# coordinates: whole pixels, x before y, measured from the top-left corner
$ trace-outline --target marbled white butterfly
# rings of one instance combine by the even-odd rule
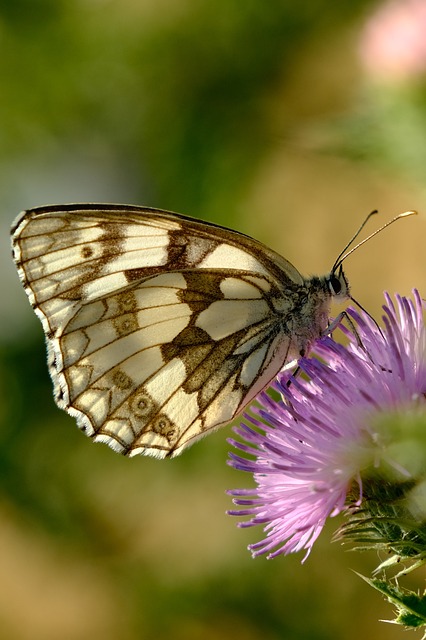
[[[36,208],[22,213],[13,226],[13,252],[20,276],[31,303],[45,330],[48,353],[48,363],[57,405],[76,418],[80,428],[94,440],[104,442],[117,451],[126,455],[147,454],[161,458],[174,456],[209,431],[232,420],[271,380],[284,364],[308,351],[313,342],[327,331],[331,300],[349,298],[349,286],[341,265],[346,256],[341,253],[327,276],[304,278],[288,261],[255,239],[223,227],[165,211],[137,206],[79,204]]]

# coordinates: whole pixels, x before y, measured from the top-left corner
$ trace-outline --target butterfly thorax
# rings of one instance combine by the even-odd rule
[[[331,302],[335,299],[346,299],[349,294],[349,285],[342,270],[338,275],[330,274],[320,277],[315,276],[305,279],[303,285],[297,285],[291,291],[287,286],[285,299],[281,298],[282,332],[292,338],[287,358],[297,357],[308,352],[314,342],[326,333],[330,320]]]

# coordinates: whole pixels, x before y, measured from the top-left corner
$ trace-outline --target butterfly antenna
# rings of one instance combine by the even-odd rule
[[[362,230],[372,216],[378,214],[378,210],[372,210],[367,216],[358,229],[337,257],[335,262],[333,266],[332,272],[335,271],[342,261],[341,259],[342,257],[350,246],[355,240],[359,235]]]
[[[330,273],[334,273],[347,257],[376,235],[401,218],[417,215],[417,211],[412,210],[401,213],[390,220],[372,233],[349,250],[348,250],[351,245],[357,238],[364,227],[372,216],[379,212],[375,210],[368,215],[354,235],[337,258]]]

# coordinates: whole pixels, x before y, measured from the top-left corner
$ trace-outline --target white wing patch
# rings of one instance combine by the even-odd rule
[[[230,246],[225,244],[221,244],[210,253],[199,263],[198,267],[205,269],[222,268],[225,263],[228,269],[243,270],[255,273],[259,273],[263,275],[267,275],[266,269],[255,258],[242,249]]]
[[[127,455],[147,454],[159,457],[173,456],[210,430],[228,422],[263,388],[290,357],[295,357],[310,337],[296,335],[290,316],[303,279],[292,265],[256,241],[226,229],[162,211],[126,206],[70,205],[29,210],[14,224],[13,247],[18,270],[33,307],[43,323],[48,347],[48,359],[57,405],[69,412],[88,435]]]

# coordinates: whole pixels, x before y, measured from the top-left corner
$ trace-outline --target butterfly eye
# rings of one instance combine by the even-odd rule
[[[329,287],[332,294],[333,295],[338,295],[341,293],[342,289],[342,285],[341,281],[337,276],[333,275],[331,275],[329,279]]]

